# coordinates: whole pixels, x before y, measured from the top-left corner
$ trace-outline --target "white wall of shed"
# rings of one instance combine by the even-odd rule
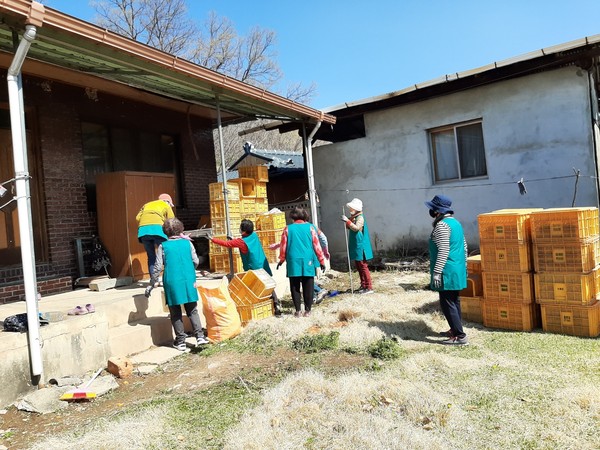
[[[479,214],[502,208],[570,207],[573,199],[575,178],[552,178],[573,175],[573,167],[582,171],[578,187],[576,206],[598,206],[597,177],[591,122],[590,96],[586,73],[573,66],[484,86],[421,102],[365,114],[366,138],[316,147],[314,151],[315,173],[322,217],[321,226],[328,236],[332,253],[342,254],[345,250],[343,226],[339,219],[342,205],[356,196],[362,200],[373,244],[379,250],[425,245],[431,230],[431,220],[423,203],[437,194],[444,194],[452,198],[456,218],[462,221],[470,248],[477,248],[479,244],[477,218]],[[488,177],[434,184],[427,130],[441,126],[482,118]],[[517,182],[523,176],[528,194],[520,196]]]

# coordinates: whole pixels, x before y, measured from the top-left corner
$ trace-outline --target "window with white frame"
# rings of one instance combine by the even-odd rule
[[[482,126],[481,121],[457,124],[430,130],[432,157],[434,168],[434,177],[436,182],[486,176],[487,172]]]

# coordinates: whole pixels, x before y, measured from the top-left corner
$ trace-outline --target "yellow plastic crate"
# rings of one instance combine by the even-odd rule
[[[213,243],[213,242],[209,241],[209,255],[219,255],[228,253],[228,248]],[[216,235],[213,237],[225,241],[227,240],[227,235]],[[233,247],[233,253],[239,254],[239,249]],[[242,236],[238,233],[235,233],[233,236],[234,238]]]
[[[479,235],[481,240],[497,240],[517,242],[521,242],[531,240],[530,221],[530,214],[534,211],[538,211],[542,209],[509,209],[499,210],[488,213],[480,214],[478,217]]]
[[[481,264],[481,269],[483,272],[488,271],[528,272],[533,270],[533,262],[531,246],[529,241],[515,242],[492,240],[483,240],[480,242]]]
[[[226,218],[211,218],[211,227],[213,235],[227,235]],[[230,229],[232,234],[238,234],[241,220],[240,216],[235,218],[230,218]]]
[[[243,326],[252,320],[258,320],[273,316],[273,303],[270,296],[262,297],[258,297],[244,284],[241,274],[236,274],[229,284],[229,292],[236,305]]]
[[[267,247],[263,246],[263,249],[268,262],[271,263],[276,263],[280,260],[278,258],[279,256],[279,250],[277,249],[272,250]]]
[[[230,273],[229,257],[228,253],[224,254],[210,255],[210,266],[211,272],[224,273]],[[233,253],[233,272],[235,273],[243,271],[243,267],[241,257],[238,253]]]
[[[259,198],[267,198],[267,183],[265,182],[256,182],[256,197]]]
[[[236,178],[229,181],[238,184],[239,190],[240,198],[256,198],[256,181],[252,178]]]
[[[261,230],[256,232],[263,247],[263,249],[271,244],[280,243],[283,232],[283,230]]]
[[[531,273],[513,272],[490,272],[482,271],[484,295],[485,300],[528,304],[534,301],[534,290],[533,276]]]
[[[247,214],[256,215],[256,199],[254,198],[243,198],[240,202],[242,216],[243,215]]]
[[[240,275],[243,282],[258,298],[266,297],[270,297],[273,291],[276,287],[276,282],[263,268],[258,270],[250,270]]]
[[[581,208],[554,208],[532,213],[531,218],[531,224],[532,236],[534,241],[545,240],[581,240],[598,237],[600,230],[598,208],[594,207],[583,207]]]
[[[481,297],[461,297],[460,300],[462,320],[477,323],[483,323],[483,301]]]
[[[222,199],[217,201],[210,201],[210,214],[211,218],[226,218],[226,212],[225,203]],[[229,214],[230,218],[241,217],[241,208],[239,200],[228,201]]]
[[[536,299],[537,302],[543,304],[555,304],[581,306],[591,306],[597,302],[600,291],[600,267],[589,273],[539,273],[534,275]]]
[[[265,198],[257,198],[256,200],[255,207],[255,211],[257,215],[263,214],[268,212],[269,208],[268,204],[268,200]]]
[[[599,238],[589,239],[590,240],[578,241],[558,240],[549,242],[535,241],[533,245],[534,263],[535,272],[586,273],[592,271],[600,262],[600,242]]]
[[[579,306],[557,305],[541,304],[541,309],[542,329],[547,332],[585,337],[596,337],[600,335],[600,303],[597,303],[592,306]]]
[[[219,182],[215,183],[209,183],[209,201],[215,201],[224,200],[223,183]],[[229,181],[227,183],[228,196],[228,200],[240,200],[240,195],[239,184]]]
[[[469,256],[467,259],[467,271],[469,275],[472,274],[479,274],[482,272],[481,261],[481,255],[472,255],[474,256]]]
[[[238,167],[238,173],[241,178],[252,178],[259,182],[265,182],[265,183],[269,181],[268,172],[268,166],[248,166],[246,167]]]
[[[483,323],[485,327],[501,329],[506,329],[522,331],[531,331],[541,326],[540,319],[539,305],[534,303],[525,305],[517,303],[501,302],[491,301],[484,299],[482,303],[483,307]]]
[[[463,297],[483,297],[483,284],[482,277],[481,273],[477,274],[468,274],[467,285],[465,289],[461,290],[459,294],[462,300]]]
[[[285,228],[286,224],[286,217],[284,211],[279,213],[265,214],[260,215],[258,221],[258,229],[263,230],[277,230]]]

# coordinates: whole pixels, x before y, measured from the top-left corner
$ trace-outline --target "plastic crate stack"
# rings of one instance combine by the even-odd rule
[[[227,188],[227,196],[231,229],[233,237],[240,237],[239,224],[241,220],[240,183],[230,179],[225,185],[220,182],[209,184],[209,193],[211,225],[213,235],[217,238],[227,240],[226,211],[224,196],[224,189]],[[227,273],[230,271],[230,267],[228,249],[209,242],[209,250],[210,270],[214,272]],[[242,264],[240,255],[238,249],[233,249],[233,258],[234,272],[242,271]]]
[[[467,257],[467,270],[468,276],[467,283],[467,287],[460,292],[461,309],[462,317],[464,320],[476,323],[483,323],[482,299],[483,295],[483,290],[481,262],[481,254]]]
[[[229,284],[229,292],[236,305],[243,327],[252,320],[258,320],[273,316],[273,304],[271,295],[276,286],[275,280],[267,274],[263,268],[259,270],[251,270],[246,272],[238,273],[234,276]]]
[[[532,242],[530,223],[530,216],[534,209],[513,209],[509,210],[500,210],[478,215],[483,288],[483,323],[485,327],[529,331],[540,326],[540,318],[539,305],[535,304],[533,271]]]
[[[600,335],[600,304],[597,297],[600,292],[600,246],[598,209],[594,207],[577,208],[547,209],[532,214],[531,219],[535,273],[535,282],[536,300],[541,306],[542,327],[544,331],[586,337],[595,337]]]

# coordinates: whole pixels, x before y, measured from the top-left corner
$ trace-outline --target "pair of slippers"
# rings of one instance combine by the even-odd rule
[[[68,315],[84,315],[90,313],[94,313],[95,311],[95,307],[91,304],[86,304],[85,307],[77,306],[68,312]]]

